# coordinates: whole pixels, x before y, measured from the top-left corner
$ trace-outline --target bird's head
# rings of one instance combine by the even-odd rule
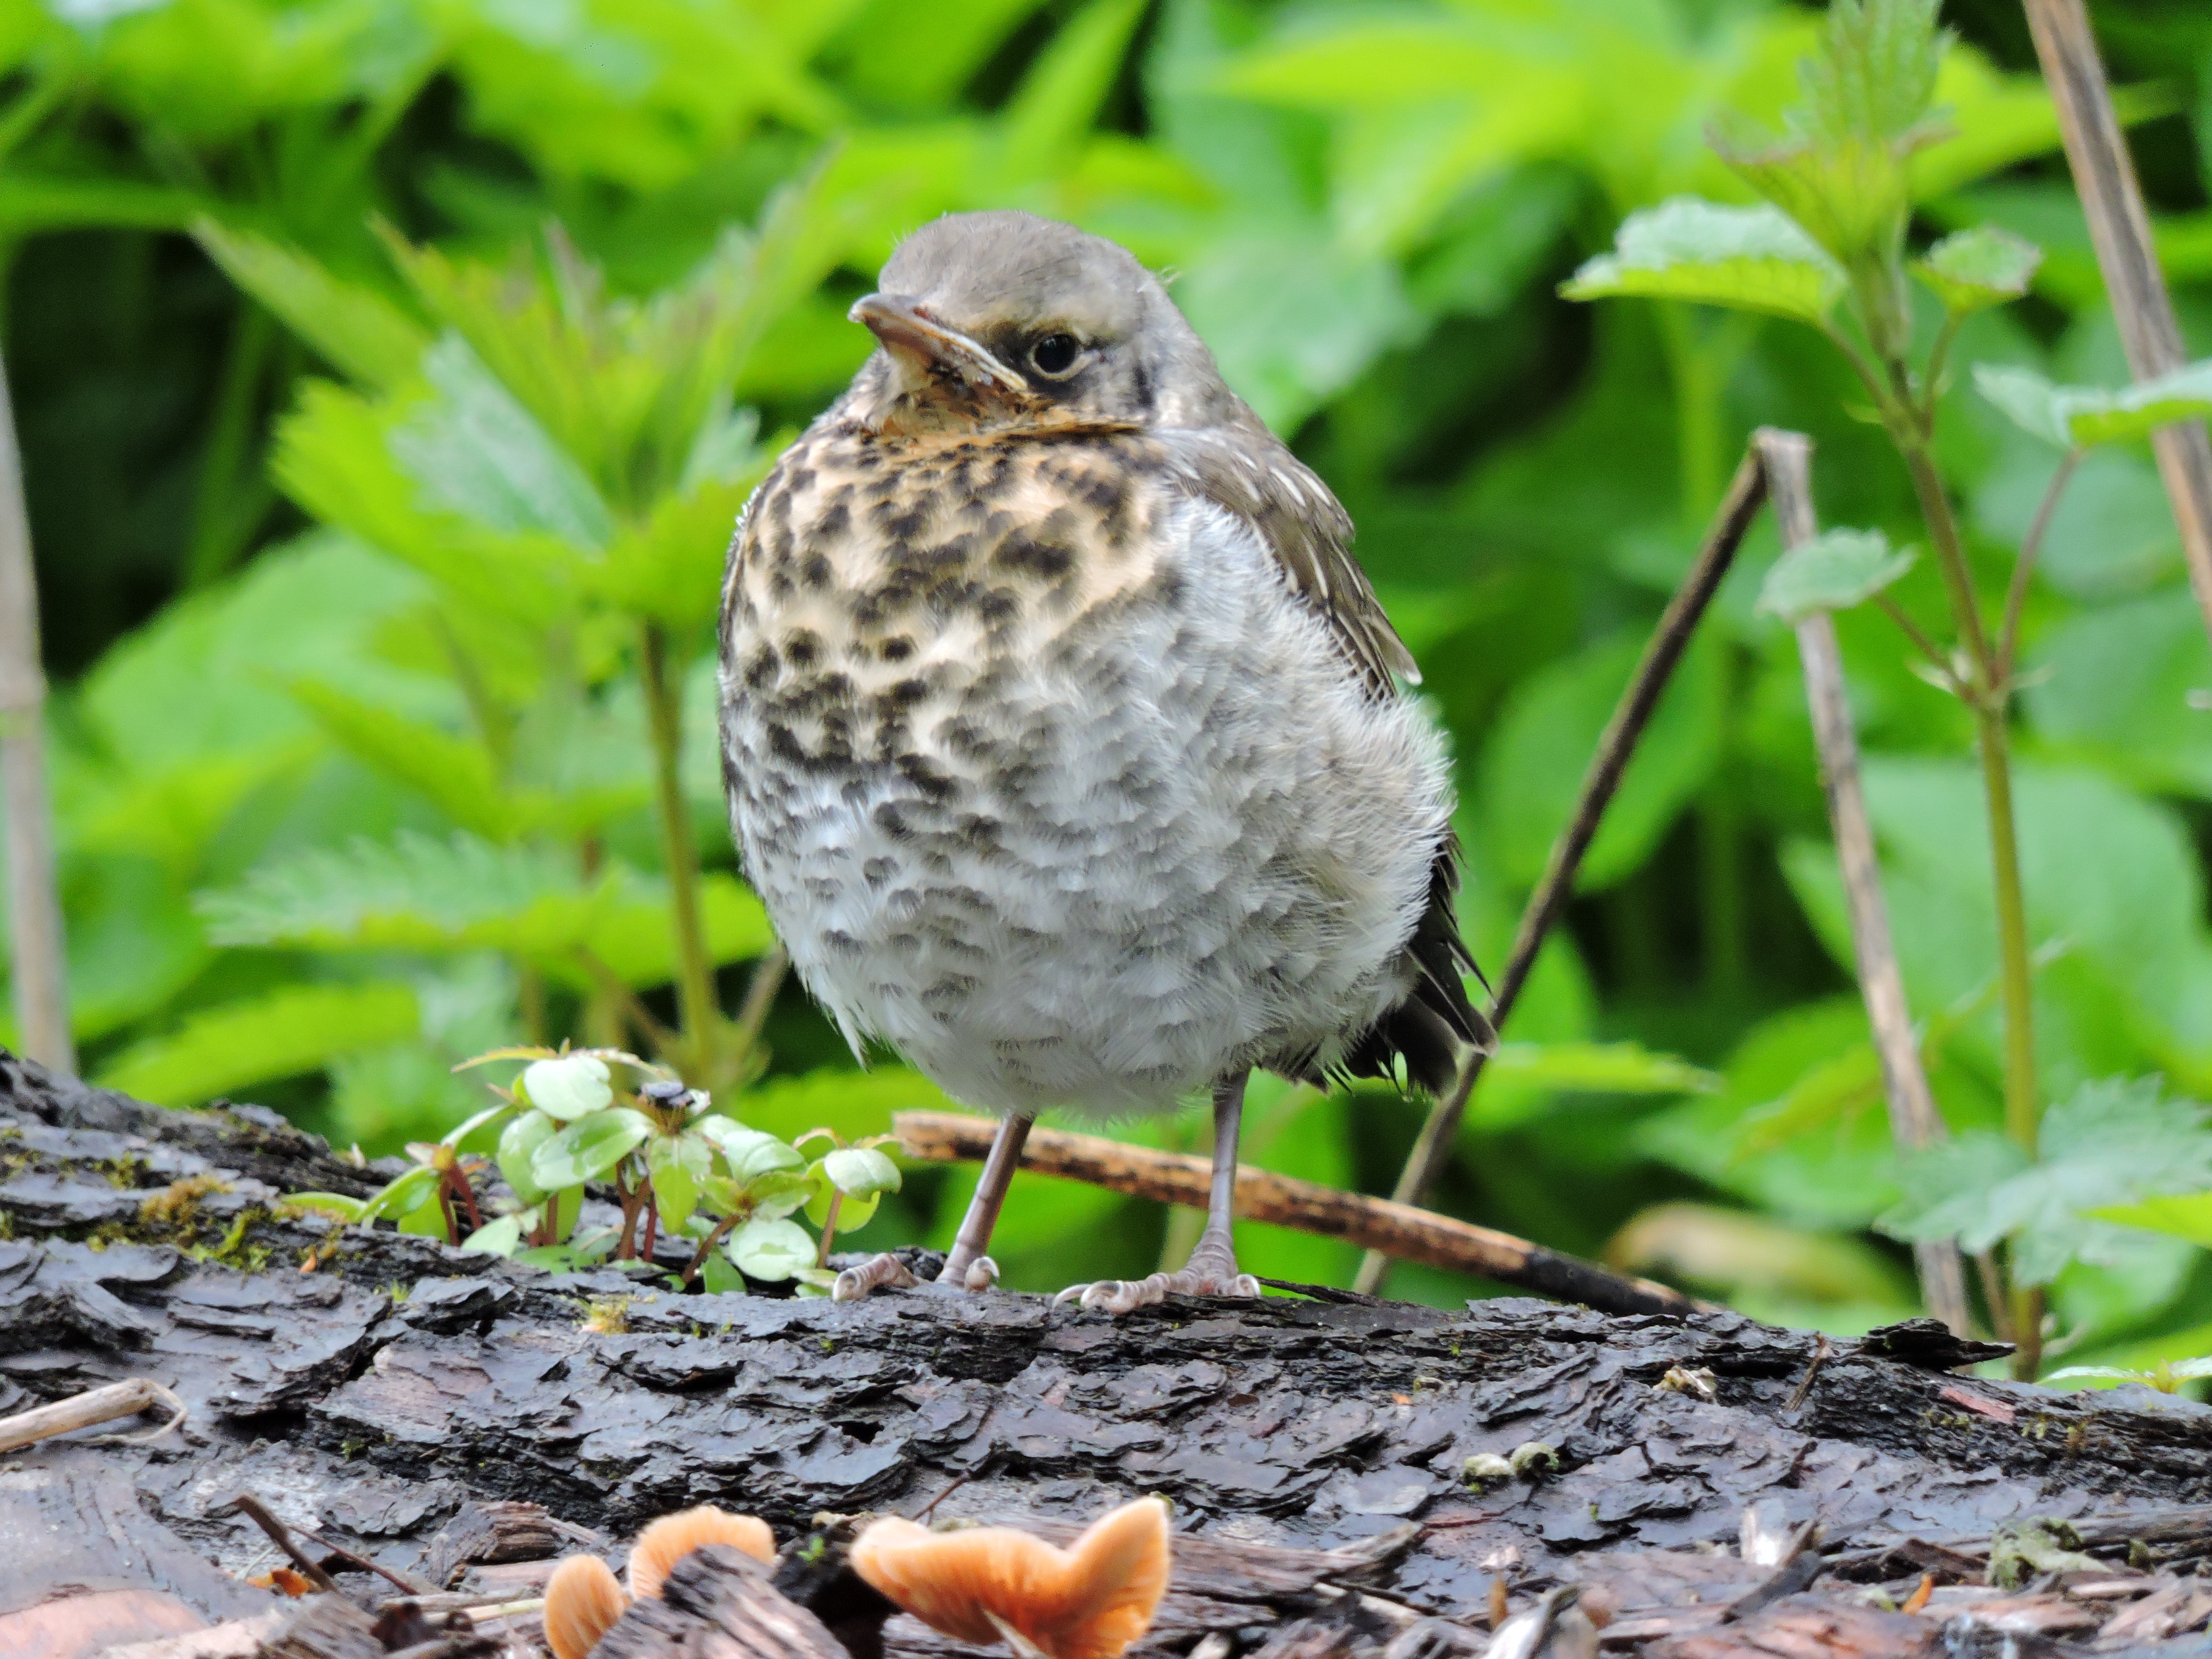
[[[1125,249],[1106,239],[1019,211],[991,211],[949,216],[926,225],[902,241],[882,271],[879,290],[857,301],[849,315],[874,332],[881,347],[856,377],[852,398],[862,421],[881,433],[1208,425],[1232,416],[1237,405],[1207,350],[1153,275]]]

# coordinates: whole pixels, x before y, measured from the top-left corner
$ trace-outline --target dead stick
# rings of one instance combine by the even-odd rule
[[[12,984],[23,1053],[52,1071],[75,1073],[76,1059],[69,1018],[64,922],[57,884],[52,821],[43,750],[46,684],[40,665],[35,581],[21,472],[3,366],[0,364],[0,813],[3,813]]]
[[[1837,635],[1829,613],[1815,611],[1796,627],[1826,793],[1844,887],[1862,992],[1881,1070],[1893,1136],[1900,1147],[1919,1150],[1947,1138],[1948,1129],[1931,1097],[1895,955],[1875,844],[1861,783],[1854,723],[1846,695]],[[1818,533],[1810,481],[1811,441],[1801,434],[1763,428],[1753,438],[1764,464],[1785,550],[1811,541]],[[1961,1261],[1954,1243],[1923,1242],[1914,1250],[1923,1303],[1929,1313],[1961,1337],[1971,1334]]]
[[[334,1594],[340,1593],[338,1586],[327,1571],[294,1541],[290,1527],[251,1494],[237,1494],[228,1506],[246,1515],[290,1559],[296,1569],[320,1590]]]
[[[116,1437],[137,1441],[168,1433],[184,1422],[188,1408],[170,1389],[149,1379],[134,1378],[80,1393],[66,1399],[0,1419],[0,1452],[5,1452],[78,1429],[124,1418],[159,1407],[172,1413],[169,1421],[148,1435]]]
[[[2179,368],[2185,362],[2185,348],[2155,251],[2140,185],[2115,112],[2083,0],[2026,0],[2025,9],[2046,82],[2057,108],[2063,142],[2132,373],[2139,382]],[[2152,444],[2180,533],[2195,595],[2212,633],[2212,447],[2202,422],[2165,426],[2153,434]]]
[[[1552,848],[1547,868],[1528,901],[1492,1000],[1492,1024],[1502,1029],[1534,964],[1541,945],[1571,893],[1579,866],[1662,692],[1765,497],[1765,477],[1755,453],[1747,453],[1688,574],[1666,609],[1599,743],[1568,825]],[[1478,1051],[1470,1055],[1451,1091],[1434,1103],[1393,1193],[1401,1205],[1422,1205],[1450,1156],[1462,1117],[1487,1057]],[[1370,1251],[1354,1280],[1354,1289],[1372,1294],[1388,1267],[1385,1252]]]
[[[1235,1205],[1238,1216],[1348,1241],[1399,1258],[1484,1277],[1611,1313],[1686,1313],[1705,1306],[1670,1287],[1622,1275],[1512,1236],[1399,1203],[1238,1165]],[[1207,1158],[1128,1145],[1097,1136],[1038,1127],[1030,1131],[1019,1167],[1165,1203],[1201,1206],[1206,1202],[1211,1166]],[[933,1162],[981,1161],[988,1155],[998,1126],[994,1120],[957,1113],[909,1111],[893,1115],[900,1150],[909,1158]]]

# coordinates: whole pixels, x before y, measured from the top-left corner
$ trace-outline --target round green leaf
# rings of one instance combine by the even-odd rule
[[[1790,550],[1768,571],[1756,608],[1763,613],[1772,614],[1794,625],[1815,611],[1848,609],[1863,602],[1906,574],[1917,556],[1912,549],[1893,553],[1880,531],[1835,529]]]
[[[702,1117],[690,1126],[692,1132],[707,1137],[717,1148],[732,1176],[741,1182],[771,1170],[804,1168],[806,1159],[781,1139],[717,1115]]]
[[[873,1215],[879,1200],[879,1194],[851,1195],[843,1194],[823,1174],[820,1174],[813,1182],[805,1203],[805,1217],[817,1227],[829,1225],[830,1203],[833,1198],[838,1200],[836,1226],[840,1233],[863,1226]]]
[[[815,1243],[804,1229],[792,1220],[755,1218],[733,1230],[725,1245],[729,1260],[750,1278],[769,1282],[785,1281],[814,1263]]]
[[[702,1183],[711,1168],[714,1151],[702,1139],[689,1134],[673,1137],[657,1136],[647,1145],[647,1167],[661,1224],[669,1229],[681,1229],[697,1206]]]
[[[2036,245],[1995,225],[1984,225],[1946,237],[1929,250],[1925,258],[1913,264],[1913,272],[1954,313],[1961,315],[2004,303],[2024,295],[2044,256]]]
[[[629,1109],[613,1108],[591,1113],[567,1126],[538,1148],[531,1161],[532,1179],[544,1190],[559,1190],[600,1177],[653,1133],[653,1124],[642,1114]]]
[[[821,1167],[830,1182],[849,1197],[862,1197],[900,1189],[902,1178],[898,1167],[889,1156],[874,1148],[842,1148],[827,1154],[821,1161]]]
[[[464,1240],[461,1247],[464,1250],[484,1252],[501,1256],[512,1256],[519,1246],[522,1233],[523,1218],[518,1215],[509,1215],[496,1218],[475,1231]]]
[[[292,1207],[330,1214],[342,1221],[350,1223],[362,1220],[368,1209],[368,1201],[341,1194],[313,1191],[287,1194],[283,1202]]]
[[[756,1176],[741,1188],[738,1200],[750,1217],[772,1219],[787,1217],[808,1202],[818,1184],[810,1174],[798,1170],[774,1170]]]
[[[613,1098],[609,1070],[604,1060],[588,1054],[574,1054],[533,1062],[522,1073],[518,1087],[523,1097],[549,1116],[567,1123],[609,1107]]]
[[[361,1218],[368,1220],[381,1217],[404,1216],[416,1211],[434,1194],[441,1178],[438,1170],[419,1166],[394,1179],[368,1200]]]
[[[542,1112],[532,1110],[518,1115],[503,1130],[496,1152],[496,1161],[501,1174],[514,1191],[519,1200],[526,1205],[536,1204],[545,1194],[532,1176],[532,1161],[538,1150],[559,1130],[557,1122]]]

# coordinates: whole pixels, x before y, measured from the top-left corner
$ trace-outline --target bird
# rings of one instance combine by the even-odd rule
[[[1454,917],[1460,854],[1445,741],[1413,690],[1419,672],[1351,550],[1354,526],[1334,494],[1234,392],[1158,276],[1114,240],[1022,211],[951,214],[910,231],[849,313],[877,342],[846,391],[782,453],[741,513],[720,594],[718,691],[724,781],[740,861],[803,983],[854,1048],[884,1042],[953,1098],[1003,1120],[936,1285],[983,1290],[997,1279],[987,1245],[1033,1120],[1051,1108],[1107,1120],[1169,1110],[1207,1091],[1215,1124],[1207,1224],[1182,1270],[1073,1285],[1061,1296],[1118,1315],[1176,1294],[1255,1297],[1260,1285],[1237,1267],[1231,1227],[1243,1097],[1254,1068],[1308,1082],[1379,1076],[1437,1093],[1495,1035],[1465,988],[1474,966]],[[847,1300],[914,1276],[889,1255],[840,1274],[833,1294]]]

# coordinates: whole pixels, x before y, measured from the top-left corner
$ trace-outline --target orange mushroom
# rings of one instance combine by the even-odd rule
[[[635,1542],[628,1562],[630,1594],[639,1598],[658,1597],[671,1571],[685,1555],[707,1544],[726,1544],[765,1563],[773,1563],[776,1555],[773,1534],[766,1523],[755,1516],[733,1515],[708,1504],[660,1517],[642,1529]]]
[[[860,1577],[906,1612],[946,1635],[982,1645],[1000,1641],[1002,1623],[1053,1659],[1115,1659],[1148,1629],[1170,1577],[1168,1507],[1158,1498],[1143,1498],[1122,1506],[1094,1522],[1066,1551],[1012,1528],[989,1527],[936,1533],[909,1521],[890,1516],[873,1522],[854,1540],[848,1560]]]
[[[586,1659],[600,1639],[622,1615],[630,1602],[611,1569],[598,1556],[577,1555],[561,1561],[547,1582],[543,1618],[547,1642],[556,1659]]]

